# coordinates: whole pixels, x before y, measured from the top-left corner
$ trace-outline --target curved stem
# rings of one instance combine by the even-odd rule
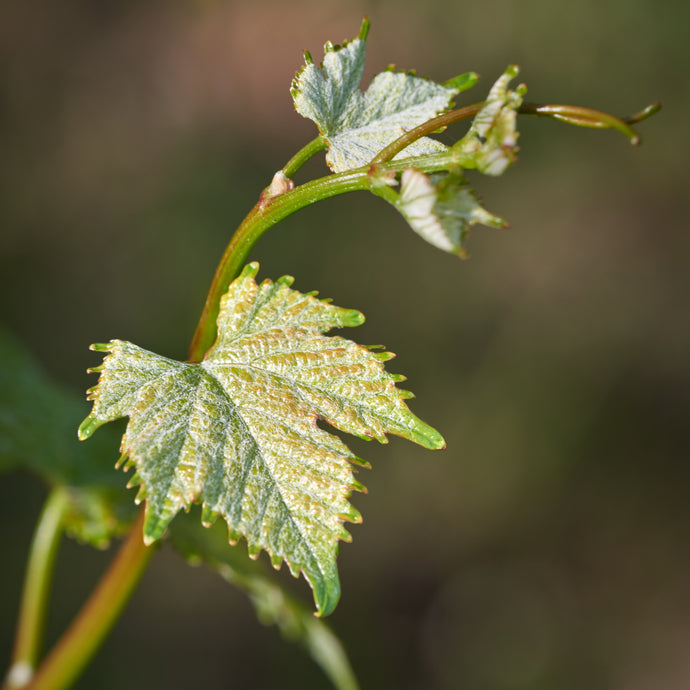
[[[266,204],[257,203],[234,233],[220,261],[207,296],[206,302],[189,351],[188,360],[192,362],[199,362],[215,340],[216,328],[216,321],[219,311],[220,298],[226,291],[230,283],[241,271],[253,246],[265,231],[291,214],[312,203],[335,195],[368,187],[367,172],[359,169],[354,171],[337,175],[330,175],[301,185],[289,192],[273,198]]]
[[[661,109],[660,102],[654,102],[631,116],[619,118],[602,111],[578,106],[558,105],[523,104],[516,111],[520,114],[546,116],[578,126],[607,129],[611,128],[616,129],[626,135],[633,145],[638,145],[641,141],[639,136],[630,126],[649,117]],[[372,160],[371,164],[379,164],[390,160],[412,143],[421,137],[441,131],[451,124],[475,116],[487,102],[483,101],[445,113],[422,124],[408,131],[379,152]]]
[[[654,102],[631,116],[620,118],[598,110],[578,106],[564,105],[552,105],[522,104],[519,113],[540,116],[548,116],[561,121],[578,126],[602,129],[616,129],[625,135],[633,145],[638,145],[642,142],[636,131],[630,126],[647,118],[660,110],[662,105],[658,102]]]
[[[31,546],[24,583],[12,661],[4,685],[5,690],[24,686],[32,677],[40,656],[50,584],[54,570],[54,566],[62,532],[62,526],[67,504],[67,492],[61,488],[55,488],[49,495],[45,503],[36,527]]]
[[[648,118],[661,110],[662,106],[661,102],[655,101],[633,115],[622,118],[621,119],[628,124],[635,124]]]
[[[444,129],[451,124],[472,117],[478,113],[485,104],[485,100],[465,107],[450,111],[434,118],[408,131],[379,152],[371,161],[372,164],[378,164],[386,162],[392,159],[401,151],[419,138],[439,131]]]
[[[610,128],[618,130],[627,137],[633,145],[639,145],[640,137],[625,120],[598,110],[578,106],[562,105],[548,105],[524,104],[520,109],[520,113],[541,116],[547,116],[578,126],[594,128]]]
[[[320,135],[307,144],[294,155],[286,164],[282,170],[283,174],[288,178],[292,178],[297,171],[314,155],[320,151],[326,148],[327,145]]]
[[[188,362],[199,362],[214,342],[216,334],[216,320],[218,316],[221,296],[226,292],[231,281],[239,275],[253,247],[263,233],[288,216],[316,202],[338,195],[354,191],[369,190],[377,186],[375,173],[399,172],[412,165],[425,173],[446,169],[453,161],[450,153],[439,153],[391,162],[381,166],[370,165],[344,172],[323,177],[298,186],[293,190],[272,198],[266,203],[257,203],[234,233],[216,270],[188,355]]]
[[[142,507],[133,526],[110,567],[71,625],[40,667],[31,682],[25,686],[25,690],[62,690],[70,686],[90,660],[117,619],[144,571],[155,548],[144,546],[142,534],[145,511]]]

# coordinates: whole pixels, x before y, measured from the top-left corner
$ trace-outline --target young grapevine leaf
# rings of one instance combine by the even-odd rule
[[[515,159],[517,147],[516,115],[526,89],[522,84],[515,91],[508,89],[508,84],[518,73],[517,66],[510,66],[493,85],[485,103],[475,117],[468,133],[453,146],[456,164],[447,172],[428,175],[412,167],[404,170],[399,181],[399,193],[386,192],[383,196],[394,204],[406,219],[414,231],[435,247],[462,257],[466,256],[465,241],[472,225],[479,224],[491,227],[507,227],[507,222],[483,208],[476,193],[462,174],[462,168],[476,169],[485,174],[500,175]],[[393,180],[393,186],[397,186],[397,180]]]
[[[481,110],[477,113],[467,134],[453,146],[453,150],[458,154],[463,168],[473,168],[484,174],[495,176],[501,175],[515,159],[517,151],[517,141],[518,135],[516,127],[517,112],[526,92],[526,86],[522,83],[514,90],[508,89],[509,82],[519,74],[519,67],[511,64],[493,85]]]
[[[338,539],[350,540],[342,521],[359,522],[360,514],[346,501],[352,490],[364,489],[353,477],[351,463],[362,463],[338,437],[319,428],[316,420],[322,420],[343,432],[386,443],[386,433],[394,433],[429,448],[445,447],[442,436],[411,413],[403,400],[411,396],[394,385],[403,378],[387,373],[382,364],[393,354],[373,351],[341,337],[323,335],[333,328],[361,325],[361,312],[341,308],[291,289],[292,277],[255,284],[258,263],[248,265],[221,299],[217,339],[201,363],[178,363],[121,340],[93,347],[108,354],[100,368],[99,384],[89,392],[94,407],[79,429],[80,438],[87,438],[102,424],[124,416],[130,417],[122,442],[122,460],[137,469],[129,485],[141,485],[137,500],[146,499],[145,542],[160,538],[175,515],[198,501],[203,504],[202,521],[210,525],[221,515],[227,523],[231,542],[245,536],[251,556],[265,549],[276,567],[285,559],[294,575],[302,571],[312,587],[318,612],[323,616],[333,610],[340,593],[335,561]]]
[[[409,74],[387,70],[377,75],[364,94],[360,91],[366,48],[366,40],[369,24],[365,20],[357,38],[340,46],[325,43],[323,64],[317,68],[309,54],[305,52],[305,66],[295,75],[291,90],[296,111],[315,122],[328,146],[327,163],[334,172],[341,172],[366,165],[382,149],[407,131],[452,107],[452,98],[459,93],[472,87],[478,78],[476,74],[468,73],[441,84]],[[398,157],[408,157],[444,151],[448,148],[441,143],[424,136],[408,146]]]

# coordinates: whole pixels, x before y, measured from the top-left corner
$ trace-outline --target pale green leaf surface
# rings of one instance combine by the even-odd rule
[[[91,391],[92,411],[80,428],[80,438],[88,438],[98,426],[123,416],[130,418],[121,448],[128,465],[137,469],[129,485],[141,485],[138,499],[146,499],[145,539],[149,543],[161,536],[178,511],[202,502],[204,523],[211,524],[220,514],[227,522],[231,541],[245,536],[252,556],[265,548],[275,566],[285,559],[294,575],[301,570],[312,585],[319,614],[331,612],[340,594],[335,560],[338,540],[350,538],[342,523],[362,519],[347,500],[351,490],[364,488],[353,478],[351,463],[360,462],[338,437],[319,428],[318,418],[347,433],[384,442],[389,432],[434,449],[445,446],[441,435],[409,412],[403,398],[410,396],[394,386],[400,378],[387,373],[381,363],[393,355],[373,352],[342,337],[322,335],[329,329],[362,324],[363,315],[291,289],[292,277],[255,284],[258,264],[250,264],[229,288],[220,305],[217,340],[200,364],[175,362],[120,340],[95,348],[110,353],[104,360],[98,385]]]
[[[261,622],[266,625],[276,625],[285,639],[298,643],[322,669],[337,690],[358,690],[358,683],[341,642],[323,619],[314,617],[311,609],[291,595],[273,578],[269,576],[263,564],[249,560],[244,552],[237,547],[228,547],[227,538],[218,524],[208,530],[202,527],[196,514],[179,516],[171,526],[169,540],[173,547],[192,565],[202,564],[217,572],[223,579],[247,593]]]
[[[328,145],[327,163],[334,172],[341,172],[366,165],[385,147],[404,133],[436,116],[451,107],[453,97],[474,84],[477,78],[475,74],[469,73],[443,84],[404,73],[388,70],[377,75],[363,94],[360,89],[366,50],[366,23],[358,38],[337,47],[327,42],[322,67],[316,67],[307,54],[306,65],[298,72],[293,81],[291,92],[296,110],[302,115],[314,121]],[[415,141],[395,158],[402,158],[445,151],[447,146],[426,136]]]
[[[508,87],[509,82],[519,74],[517,65],[510,65],[493,85],[482,108],[475,117],[468,133],[452,147],[459,155],[460,165],[464,168],[474,168],[485,174],[496,176],[501,175],[516,158],[518,133],[516,127],[517,112],[527,88],[522,84],[512,91]]]
[[[20,343],[0,327],[0,471],[24,470],[36,474],[49,485],[66,487],[68,503],[63,526],[70,536],[99,548],[107,547],[111,538],[126,531],[133,516],[131,501],[113,469],[114,461],[112,449],[118,436],[115,427],[90,447],[78,443],[74,432],[85,411],[83,401],[51,380]]]
[[[506,227],[506,223],[503,219],[488,212],[481,205],[475,191],[470,188],[464,178],[456,174],[441,174],[427,175],[413,168],[408,168],[403,171],[400,183],[400,191],[396,203],[399,210],[409,223],[410,227],[428,242],[439,249],[464,257],[466,253],[464,244],[470,228],[473,224],[481,224],[492,227]]]

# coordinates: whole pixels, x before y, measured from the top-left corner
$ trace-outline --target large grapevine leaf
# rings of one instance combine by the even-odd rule
[[[449,108],[455,95],[473,86],[477,79],[476,73],[466,73],[442,85],[410,74],[387,70],[377,75],[364,94],[359,90],[364,67],[368,24],[365,20],[358,38],[339,46],[326,42],[322,67],[315,66],[310,55],[305,53],[305,66],[295,75],[291,90],[296,111],[316,123],[329,148],[326,162],[335,173],[365,165],[382,149],[410,129],[427,121]],[[445,151],[446,146],[425,136],[407,147],[398,157],[407,157]]]
[[[217,340],[201,363],[181,363],[156,355],[128,342],[114,341],[93,348],[110,353],[104,360],[98,385],[89,392],[95,406],[79,428],[80,439],[88,438],[100,425],[126,415],[130,418],[121,448],[126,465],[137,469],[129,485],[140,485],[138,500],[146,499],[145,539],[149,544],[160,537],[178,511],[200,501],[203,505],[202,521],[211,525],[219,515],[227,521],[231,542],[245,536],[251,556],[265,549],[276,567],[285,559],[294,575],[302,571],[313,588],[318,612],[323,615],[335,608],[340,592],[335,561],[338,539],[350,540],[342,521],[360,522],[361,516],[346,500],[353,489],[364,489],[353,477],[351,463],[362,463],[338,437],[319,428],[317,420],[323,420],[341,431],[386,443],[386,433],[396,434],[432,449],[445,446],[440,434],[413,415],[402,400],[411,395],[394,385],[403,378],[386,373],[382,363],[393,355],[371,350],[340,337],[322,335],[330,329],[362,324],[363,315],[291,289],[292,277],[255,284],[259,264],[250,264],[229,288],[220,305]]]

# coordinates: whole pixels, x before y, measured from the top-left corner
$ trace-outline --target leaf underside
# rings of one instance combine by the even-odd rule
[[[480,205],[478,196],[463,177],[457,174],[447,174],[427,175],[413,168],[406,168],[402,174],[398,199],[396,205],[409,224],[411,228],[432,245],[444,251],[456,254],[464,258],[466,254],[465,241],[471,227],[477,223],[492,227],[506,227],[507,223],[501,218],[490,213]]]
[[[305,66],[297,73],[293,81],[291,92],[296,110],[303,116],[315,122],[328,146],[327,163],[334,172],[341,172],[366,165],[385,147],[407,131],[427,121],[451,107],[453,97],[476,83],[477,75],[469,73],[442,84],[410,74],[388,70],[377,75],[363,94],[360,90],[366,51],[366,30],[369,26],[365,23],[359,37],[338,47],[327,42],[322,67],[315,66],[308,55]],[[447,146],[426,136],[415,141],[396,157],[403,158],[445,151]]]
[[[514,90],[508,89],[508,84],[518,73],[517,66],[509,66],[493,85],[483,106],[475,117],[468,133],[453,146],[458,164],[447,172],[426,174],[413,167],[407,168],[402,173],[397,194],[392,196],[392,201],[414,231],[435,247],[462,257],[466,256],[465,243],[471,227],[477,224],[493,227],[509,227],[505,220],[489,212],[481,205],[479,197],[462,174],[462,168],[473,169],[488,175],[500,175],[516,159],[518,134],[516,128],[516,115],[526,89],[522,84]]]
[[[354,479],[351,463],[363,464],[338,437],[319,428],[317,419],[353,435],[386,443],[386,433],[396,434],[432,449],[444,447],[442,436],[411,413],[403,399],[412,396],[394,385],[403,378],[386,372],[382,363],[393,355],[372,350],[340,337],[323,335],[331,329],[362,324],[363,315],[291,289],[290,276],[256,285],[257,264],[249,264],[221,300],[217,339],[201,363],[181,363],[156,355],[123,340],[93,347],[108,354],[100,368],[99,384],[89,392],[94,407],[79,429],[80,439],[88,438],[100,425],[126,415],[130,418],[121,444],[122,460],[136,470],[128,485],[140,485],[137,501],[146,500],[145,540],[149,543],[161,537],[175,514],[197,502],[203,504],[202,521],[209,526],[220,516],[226,521],[231,542],[245,536],[251,556],[265,549],[276,567],[285,559],[294,575],[302,571],[312,587],[319,615],[333,611],[340,593],[335,559],[338,541],[351,539],[342,521],[359,522],[362,518],[347,500],[352,490],[365,489]]]

